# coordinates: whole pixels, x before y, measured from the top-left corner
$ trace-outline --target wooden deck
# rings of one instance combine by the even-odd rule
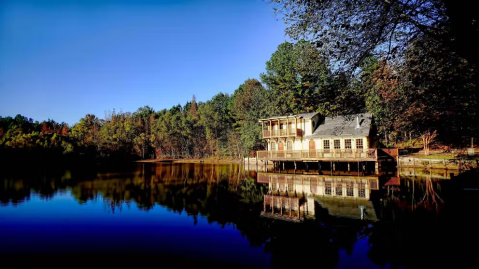
[[[354,149],[344,150],[326,150],[295,150],[273,151],[258,151],[257,153],[258,159],[263,160],[280,161],[355,161],[377,161],[378,157],[378,153],[377,149],[358,150]]]

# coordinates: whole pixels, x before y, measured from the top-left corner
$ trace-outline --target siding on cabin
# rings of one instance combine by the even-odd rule
[[[357,149],[356,144],[356,140],[361,139],[363,140],[363,149],[365,150],[369,148],[374,148],[370,145],[371,139],[368,137],[334,137],[330,138],[318,138],[308,139],[294,138],[296,139],[289,138],[282,141],[285,145],[285,151],[286,149],[287,141],[292,141],[293,150],[309,150],[309,144],[310,140],[315,140],[316,149],[324,150],[324,145],[323,140],[330,140],[330,149],[334,149],[334,140],[340,140],[340,144],[341,150],[345,149],[345,139],[351,139],[351,149]],[[276,144],[276,150],[279,148]],[[269,145],[271,142],[269,139]]]

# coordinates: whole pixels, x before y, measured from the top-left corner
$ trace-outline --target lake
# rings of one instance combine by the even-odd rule
[[[475,265],[477,248],[479,224],[476,216],[478,201],[474,195],[464,193],[450,177],[450,172],[405,169],[383,173],[379,176],[348,172],[296,174],[248,171],[238,164],[224,164],[135,163],[118,167],[82,167],[60,168],[27,166],[2,168],[0,180],[0,268],[23,268],[35,266],[71,268],[112,266],[116,267],[151,266],[166,268],[189,266],[223,268],[286,268],[308,266],[327,268],[415,268]]]

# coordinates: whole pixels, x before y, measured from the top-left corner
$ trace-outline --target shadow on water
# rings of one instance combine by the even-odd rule
[[[474,216],[479,200],[472,196],[466,197],[448,173],[434,171],[405,169],[377,175],[287,175],[268,173],[246,172],[238,165],[181,164],[132,164],[119,167],[96,167],[88,170],[83,167],[57,168],[39,167],[3,169],[0,175],[0,230],[6,227],[20,236],[29,223],[22,223],[23,227],[2,226],[1,222],[11,216],[1,209],[15,210],[31,202],[33,196],[47,202],[67,192],[81,208],[69,204],[72,210],[88,210],[89,201],[103,204],[105,214],[121,215],[133,206],[146,214],[158,207],[166,208],[170,214],[187,215],[198,234],[208,232],[196,224],[203,218],[211,225],[223,227],[231,225],[247,240],[250,248],[261,248],[264,255],[269,255],[270,266],[278,268],[299,267],[317,265],[324,268],[347,267],[440,267],[456,265],[476,264],[474,243],[479,239],[478,222]],[[102,242],[106,249],[95,248],[95,236],[91,235],[91,243],[73,247],[75,228],[64,234],[63,245],[48,245],[48,250],[11,247],[14,238],[0,232],[0,238],[11,240],[0,240],[0,263],[24,267],[42,264],[79,267],[103,264],[122,268],[143,265],[157,265],[163,267],[205,266],[214,267],[251,267],[255,265],[254,259],[237,265],[225,255],[212,259],[203,257],[201,246],[188,248],[188,254],[172,250],[146,237],[132,245],[127,238],[136,227],[125,225],[118,232],[118,237],[125,237],[125,241]],[[221,233],[217,232],[210,237],[212,245]],[[191,243],[187,238],[177,238],[186,246]],[[128,220],[140,225],[145,220]],[[228,253],[228,246],[223,248]]]

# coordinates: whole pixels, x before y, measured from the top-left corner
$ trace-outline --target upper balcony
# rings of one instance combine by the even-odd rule
[[[301,137],[302,135],[302,130],[300,129],[293,129],[289,128],[291,129],[285,129],[275,130],[269,131],[271,130],[263,130],[263,138],[267,138],[286,137]]]
[[[310,112],[312,113],[292,114],[285,116],[279,116],[262,119],[258,120],[261,124],[263,138],[296,137],[301,137],[310,133],[312,133],[314,127],[318,121],[319,113],[315,112]]]

